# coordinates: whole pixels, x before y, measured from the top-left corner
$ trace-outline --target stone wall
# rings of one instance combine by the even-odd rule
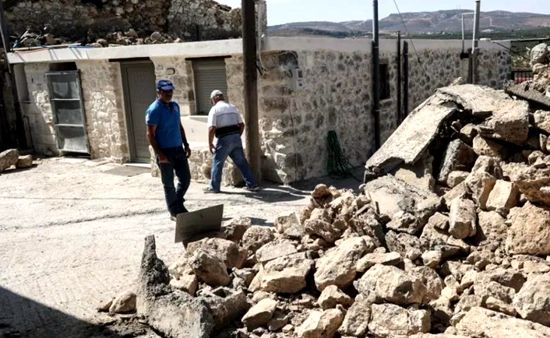
[[[260,130],[263,137],[263,148],[267,157],[265,162],[270,164],[274,171],[267,177],[286,183],[307,178],[325,175],[328,156],[327,147],[327,136],[330,129],[335,131],[345,154],[352,165],[358,165],[364,161],[373,150],[372,117],[370,113],[370,91],[371,83],[369,58],[366,53],[340,53],[332,51],[282,51],[262,54],[262,61],[265,71],[260,79],[259,98]],[[296,88],[294,84],[293,72],[298,66],[303,72],[303,88]]]
[[[10,30],[17,35],[22,35],[29,26],[34,33],[46,33],[43,29],[46,25],[50,25],[47,33],[51,33],[56,37],[62,37],[69,41],[75,42],[80,41],[94,42],[99,38],[104,38],[108,33],[117,32],[124,32],[132,28],[137,32],[140,37],[145,37],[155,31],[173,34],[187,41],[221,39],[240,36],[241,20],[241,9],[233,9],[210,0],[57,0],[29,0],[6,3],[6,17]]]
[[[352,166],[362,165],[375,149],[373,118],[371,112],[371,54],[366,52],[339,52],[327,50],[313,51],[286,51],[262,53],[262,61],[265,71],[259,81],[259,107],[262,147],[266,156],[264,174],[268,179],[286,183],[327,174],[327,135],[330,130],[336,131],[341,146],[346,157]],[[434,93],[437,88],[448,85],[459,77],[466,78],[468,60],[460,60],[460,49],[442,46],[438,49],[421,49],[418,56],[410,51],[409,106],[411,110]],[[388,64],[388,76],[390,87],[390,98],[381,101],[380,122],[380,133],[382,144],[398,126],[397,107],[397,65],[395,52],[385,50],[381,54],[381,63]],[[510,57],[503,49],[482,49],[480,64],[480,83],[501,89],[510,71]],[[230,95],[236,96],[242,89],[240,59],[234,57],[228,64],[228,82]],[[303,70],[303,88],[295,89],[292,70],[298,67]]]
[[[181,111],[181,115],[189,115],[194,114],[196,109],[195,100],[193,80],[193,73],[191,61],[186,61],[185,58],[179,57],[160,57],[151,59],[155,67],[155,73],[156,79],[168,79],[173,82],[175,88],[173,99],[180,104]]]
[[[28,100],[22,103],[23,118],[26,122],[32,134],[32,146],[37,153],[51,156],[59,154],[53,123],[53,116],[49,96],[46,74],[49,70],[49,64],[41,63],[43,64],[27,64],[24,66],[28,90]]]
[[[231,7],[219,4],[211,0],[172,0],[168,16],[169,24],[168,31],[177,35],[189,41],[220,39],[236,37],[241,36],[241,13],[240,9],[231,9]]]
[[[118,63],[112,63],[105,60],[103,61],[78,61],[77,66],[81,73],[81,85],[83,89],[83,95],[86,120],[86,126],[90,148],[90,154],[92,158],[110,158],[121,163],[129,158],[129,154],[126,123],[123,113],[122,102],[123,95],[119,85],[121,83]]]

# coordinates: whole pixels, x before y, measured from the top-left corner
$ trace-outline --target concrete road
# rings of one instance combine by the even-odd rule
[[[144,237],[151,234],[156,236],[159,257],[169,264],[183,252],[183,245],[173,243],[175,223],[170,220],[165,207],[160,179],[152,177],[147,169],[123,166],[106,162],[69,158],[53,158],[39,161],[36,167],[26,170],[11,170],[0,175],[0,337],[20,336],[41,337],[97,335],[90,323],[103,322],[106,318],[94,310],[101,302],[133,286],[138,274]],[[192,210],[223,203],[225,207],[224,219],[240,216],[251,217],[255,225],[271,225],[277,215],[297,211],[307,204],[308,192],[319,180],[300,183],[301,189],[283,186],[269,186],[255,194],[236,188],[224,188],[224,194],[202,194],[205,184],[193,182],[186,196],[188,209]],[[358,182],[352,179],[337,181],[325,179],[337,187],[358,187]]]

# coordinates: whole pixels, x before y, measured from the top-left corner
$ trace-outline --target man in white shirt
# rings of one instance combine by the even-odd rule
[[[240,170],[246,185],[245,189],[251,191],[255,191],[259,190],[244,154],[241,138],[245,126],[240,113],[236,107],[229,103],[225,102],[223,93],[219,90],[213,90],[210,96],[213,104],[208,116],[208,131],[209,149],[213,156],[210,184],[204,191],[208,193],[219,193],[220,189],[223,166],[226,159],[229,156]],[[213,141],[216,135],[217,141],[215,147]]]

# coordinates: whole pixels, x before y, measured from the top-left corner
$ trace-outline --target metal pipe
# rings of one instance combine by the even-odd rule
[[[472,48],[473,52],[476,48],[478,48],[480,31],[479,23],[480,25],[480,0],[476,0],[475,17],[474,21],[473,34]]]
[[[472,56],[472,83],[475,84],[479,82],[478,65],[479,47],[480,25],[480,0],[476,0],[475,16],[473,33]]]
[[[396,59],[397,71],[397,120],[399,124],[402,120],[403,116],[402,111],[402,97],[401,84],[402,80],[401,51],[401,34],[399,30],[397,33]]]
[[[261,181],[261,161],[259,132],[258,109],[257,76],[257,55],[256,32],[255,0],[242,0],[242,14],[243,22],[242,27],[243,39],[243,53],[244,101],[245,117],[246,129],[246,154],[254,175],[257,181]]]
[[[380,76],[379,43],[379,34],[378,11],[378,0],[373,0],[373,29],[372,54],[373,60],[372,67],[372,95],[373,99],[372,112],[374,122],[375,150],[379,149],[381,141],[380,134],[380,92],[379,94],[380,85],[379,80]]]
[[[462,13],[462,53],[466,52],[465,51],[465,21],[464,19],[466,15],[474,15],[474,13],[473,12],[469,12],[467,13]]]
[[[406,117],[409,113],[409,61],[408,42],[404,40],[403,47],[403,117]]]

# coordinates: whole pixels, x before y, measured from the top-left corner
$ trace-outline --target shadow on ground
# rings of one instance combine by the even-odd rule
[[[38,337],[42,338],[57,337],[90,337],[105,338],[125,337],[129,336],[125,334],[120,334],[102,325],[93,324],[76,318],[30,299],[19,295],[4,288],[0,287],[0,337],[4,338],[25,337]]]

